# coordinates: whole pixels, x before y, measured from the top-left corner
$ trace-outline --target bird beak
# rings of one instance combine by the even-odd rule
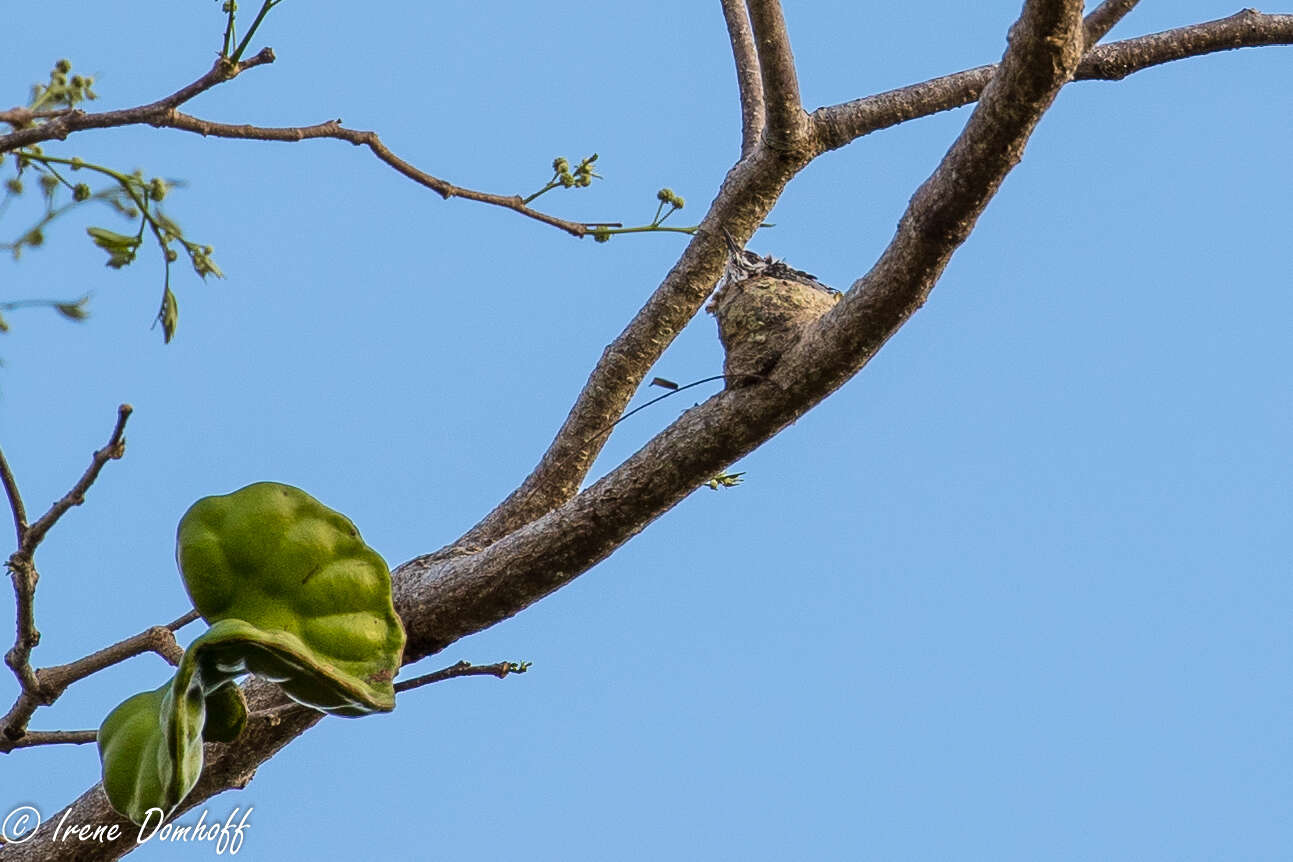
[[[727,244],[730,253],[738,256],[743,249],[734,239],[725,226],[721,228]]]

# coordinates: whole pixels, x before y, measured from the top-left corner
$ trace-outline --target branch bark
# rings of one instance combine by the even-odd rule
[[[1249,9],[1227,18],[1097,46],[1088,51],[1074,76],[1075,80],[1120,80],[1135,72],[1164,63],[1238,48],[1293,44],[1293,15],[1266,15]],[[910,120],[967,105],[977,100],[996,69],[992,66],[983,66],[817,110],[811,116],[817,132],[815,139],[821,152],[836,149],[870,133]]]
[[[802,145],[808,133],[808,119],[802,107],[796,69],[788,33],[779,0],[746,0],[754,33],[766,110],[766,119],[762,142],[776,150],[793,150]]]
[[[580,494],[576,489],[601,444],[588,438],[615,418],[664,346],[698,309],[722,265],[723,249],[718,227],[729,227],[734,236],[748,237],[785,184],[812,156],[796,152],[790,160],[759,145],[731,171],[696,237],[645,307],[604,354],[556,440],[524,485],[454,547],[407,562],[393,572],[396,606],[409,631],[406,663],[436,653],[460,638],[509,617],[586,571],[722,469],[778,432],[852,376],[923,303],[946,264],[1022,152],[1026,140],[1059,89],[1094,61],[1081,59],[1086,39],[1078,0],[1028,0],[1001,65],[963,73],[982,77],[972,93],[981,102],[940,166],[918,190],[882,258],[774,367],[765,382],[724,391],[690,410],[612,472]],[[236,745],[208,745],[206,770],[183,810],[191,809],[226,789],[245,786],[258,766],[321,717],[307,708],[286,704],[273,685],[253,680],[245,685],[253,712],[246,732]],[[1145,69],[1151,57],[1190,56],[1221,38],[1213,26],[1183,50],[1137,39],[1107,47],[1124,61]],[[69,818],[82,823],[121,823],[96,785],[70,806]],[[49,858],[50,846],[38,838],[0,851],[4,861]],[[115,858],[132,849],[128,828],[122,842],[94,848],[95,858]],[[840,141],[830,116],[814,114],[820,142]],[[1239,38],[1271,38],[1264,24]],[[912,106],[906,101],[891,110],[890,125]]]
[[[741,148],[741,158],[748,156],[757,144],[765,124],[766,112],[757,53],[749,19],[743,0],[721,0],[722,7],[735,61],[742,121]]]

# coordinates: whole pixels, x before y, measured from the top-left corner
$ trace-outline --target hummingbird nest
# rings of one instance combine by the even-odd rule
[[[706,308],[717,318],[720,340],[725,350],[724,370],[729,388],[753,383],[767,374],[780,358],[801,336],[804,330],[837,303],[841,294],[815,282],[760,274],[734,281],[725,279]]]

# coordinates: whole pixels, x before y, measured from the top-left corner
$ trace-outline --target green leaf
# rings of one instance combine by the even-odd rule
[[[229,742],[237,738],[247,721],[247,707],[233,679],[249,671],[277,683],[296,701],[331,714],[352,717],[394,709],[393,678],[399,667],[406,636],[392,603],[389,572],[383,559],[363,542],[351,521],[293,486],[263,482],[226,495],[199,499],[181,519],[177,534],[177,557],[189,596],[211,627],[190,645],[169,684],[127,699],[107,716],[98,734],[104,787],[112,807],[138,824],[155,808],[169,816],[191,790],[202,771],[202,741]]]
[[[141,240],[140,236],[129,236],[120,234],[98,227],[88,227],[87,231],[96,245],[108,252],[109,258],[107,265],[113,268],[121,268],[133,262]]]
[[[173,679],[157,689],[130,697],[106,717],[98,732],[98,746],[101,759],[104,789],[113,808],[136,823],[142,823],[151,809],[158,808],[167,817],[197,782],[203,763],[202,746],[207,715],[206,688],[210,687],[216,696],[212,707],[220,719],[212,725],[212,740],[241,730],[246,720],[246,709],[239,692],[237,707],[227,693],[229,676],[218,672],[205,679],[199,671],[198,654],[191,648],[185,655]]]
[[[328,713],[351,716],[394,709],[393,679],[399,667],[406,635],[392,604],[389,570],[379,554],[365,544],[351,521],[296,487],[263,481],[227,495],[202,498],[181,519],[177,537],[177,556],[185,584],[197,610],[211,623],[235,619],[264,632],[263,636],[240,633],[248,647],[245,668],[274,680],[295,700]]]

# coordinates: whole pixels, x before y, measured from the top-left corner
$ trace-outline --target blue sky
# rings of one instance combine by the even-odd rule
[[[249,787],[208,803],[212,817],[255,806],[242,858],[528,860],[785,859],[1282,859],[1293,844],[1290,668],[1293,307],[1288,249],[1293,82],[1287,47],[1214,55],[1064,91],[928,304],[860,375],[740,465],[746,484],[720,493],[701,489],[598,567],[537,606],[425,662],[531,660],[526,676],[452,681],[402,696],[391,716],[325,721],[261,769]],[[183,180],[168,211],[215,254],[228,279],[206,283],[178,268],[179,333],[168,347],[150,327],[162,281],[157,257],[111,272],[74,219],[49,232],[47,247],[0,264],[5,296],[92,294],[92,320],[76,326],[39,311],[12,314],[0,347],[0,440],[33,510],[61,495],[108,435],[118,402],[133,403],[128,450],[41,547],[38,665],[68,661],[187,609],[172,557],[175,522],[193,500],[267,478],[297,485],[350,516],[392,566],[453,540],[521,480],[545,447],[599,354],[673,263],[684,239],[662,234],[579,241],[510,213],[434,196],[344,143],[252,144],[146,129],[87,133],[46,150]],[[203,118],[286,126],[336,118],[377,131],[400,156],[455,183],[505,193],[537,190],[555,157],[599,153],[602,182],[541,200],[570,219],[647,222],[663,185],[688,198],[679,223],[698,220],[738,150],[733,67],[717,3],[564,5],[388,2],[378,11],[318,0],[276,8],[260,36],[280,57],[190,104]],[[871,267],[907,201],[969,116],[965,109],[882,132],[813,163],[792,185],[752,245],[842,288]],[[1019,1],[812,5],[787,10],[807,107],[837,102],[998,59]],[[19,103],[59,56],[96,77],[103,108],[148,102],[201,75],[213,60],[222,23],[217,2],[52,3],[31,14],[0,56],[5,105]],[[0,809],[29,803],[51,815],[98,777],[97,754],[86,746],[27,750],[4,757]],[[80,684],[32,723],[38,729],[95,727],[115,703],[166,678],[161,660],[144,656]],[[700,316],[653,372],[683,382],[720,373],[714,321]],[[1184,0],[1133,11],[1114,39],[1231,14],[1234,4]],[[594,472],[605,473],[692,402],[680,395],[621,424]],[[208,849],[146,846],[134,859],[176,859]],[[26,224],[11,211],[0,223],[7,240]]]

